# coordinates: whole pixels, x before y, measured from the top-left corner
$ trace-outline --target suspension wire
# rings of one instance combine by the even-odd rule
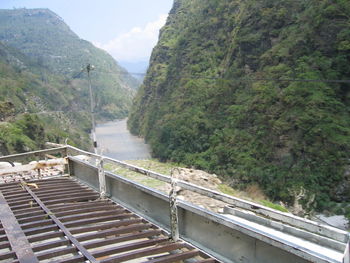
[[[309,79],[281,78],[237,78],[231,79],[223,77],[210,77],[195,75],[184,75],[181,79],[199,79],[216,80],[237,81],[270,81],[291,82],[314,82],[335,83],[350,83],[350,79]],[[125,72],[119,71],[111,72],[113,71],[96,70],[96,72],[108,74],[133,75],[147,76],[147,73],[133,72]]]

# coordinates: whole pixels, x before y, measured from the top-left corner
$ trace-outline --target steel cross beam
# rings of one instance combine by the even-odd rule
[[[37,203],[46,213],[62,231],[65,235],[74,245],[82,254],[87,260],[92,263],[96,263],[98,262],[95,257],[92,256],[80,243],[70,232],[54,214],[46,206],[28,186],[24,185],[25,190],[30,194]]]

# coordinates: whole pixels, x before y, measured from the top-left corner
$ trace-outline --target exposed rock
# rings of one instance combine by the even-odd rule
[[[344,173],[344,180],[335,187],[332,197],[337,202],[350,202],[350,166],[347,166]]]
[[[204,187],[213,190],[217,190],[218,186],[218,185],[222,184],[222,181],[214,174],[210,174],[204,171],[200,170],[191,169],[185,168],[179,168],[179,173],[176,173],[175,176],[178,179]]]
[[[176,179],[182,180],[202,187],[217,191],[219,186],[223,182],[214,174],[210,174],[200,170],[191,169],[183,168],[178,168],[174,175]],[[202,208],[204,208],[217,213],[223,212],[223,208],[225,205],[225,203],[193,192],[192,191],[184,190],[179,187],[177,189],[178,199],[186,201],[194,204]],[[171,191],[170,185],[167,185],[167,192]]]

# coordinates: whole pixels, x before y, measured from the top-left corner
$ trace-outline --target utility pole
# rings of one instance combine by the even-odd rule
[[[92,132],[91,130],[93,140],[94,152],[94,153],[98,155],[98,148],[96,136],[95,126],[94,105],[93,95],[91,82],[90,71],[94,69],[94,67],[90,64],[88,64],[86,68],[88,74],[88,78],[90,97],[90,104],[91,114]],[[98,169],[99,189],[100,194],[100,198],[103,199],[106,197],[106,184],[104,168],[103,166],[104,162],[102,154],[101,154],[98,161],[98,159],[97,158],[96,162]]]
[[[94,149],[94,153],[97,154],[98,154],[97,147],[98,149],[97,143],[95,127],[95,123],[94,108],[94,104],[92,88],[90,75],[90,71],[94,69],[94,67],[90,64],[88,64],[86,68],[88,74],[88,78],[90,97],[90,111],[91,115],[92,131],[92,136]]]

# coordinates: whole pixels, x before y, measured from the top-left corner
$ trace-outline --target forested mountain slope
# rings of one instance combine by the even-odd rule
[[[292,202],[294,197],[305,190],[303,203],[319,209],[331,206],[331,201],[350,202],[350,150],[350,82],[298,81],[291,80],[350,80],[350,2],[346,0],[287,0],[283,1],[259,0],[176,0],[165,25],[161,31],[159,41],[152,54],[151,63],[143,84],[136,97],[128,124],[133,133],[144,136],[151,145],[154,155],[164,160],[173,160],[227,176],[236,187],[257,183],[273,199]]]
[[[86,111],[78,110],[78,104],[75,103],[79,98],[72,83],[67,83],[64,78],[51,74],[47,73],[44,81],[39,73],[42,69],[36,65],[33,61],[14,48],[8,47],[0,43],[0,154],[7,154],[43,148],[46,141],[63,143],[67,137],[71,144],[78,145],[85,148],[89,148],[89,140],[88,133],[90,129],[90,122],[89,115]]]
[[[113,119],[126,117],[134,94],[138,84],[125,70],[118,66],[117,62],[105,52],[95,47],[90,43],[79,38],[56,14],[46,9],[17,9],[13,10],[0,10],[0,155],[37,149],[42,147],[47,140],[63,144],[67,138],[69,143],[87,149],[91,144],[89,136],[91,128],[89,88],[86,70],[81,71],[89,62],[96,67],[91,73],[91,80],[96,102],[95,111],[98,119]]]
[[[96,67],[92,74],[92,82],[96,95],[97,106],[96,110],[99,117],[111,119],[124,117],[126,116],[134,93],[139,83],[133,78],[122,68],[117,63],[111,56],[104,51],[95,47],[89,42],[79,38],[64,22],[58,15],[47,9],[14,9],[12,10],[0,10],[0,41],[7,46],[14,47],[30,58],[36,65],[40,67],[40,75],[45,80],[47,73],[64,76],[67,81],[72,81],[74,77],[77,89],[81,94],[82,101],[76,101],[79,104],[88,106],[87,74],[77,74],[90,63]]]

